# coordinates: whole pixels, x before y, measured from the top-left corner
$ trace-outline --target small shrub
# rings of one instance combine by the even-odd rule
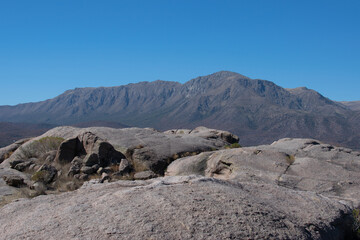
[[[40,148],[39,150],[45,153],[53,150],[57,150],[62,142],[64,141],[64,138],[58,137],[44,137],[34,142],[37,142],[39,148]]]
[[[26,159],[33,158],[38,158],[42,156],[44,154],[48,152],[53,150],[57,150],[60,145],[64,140],[63,138],[59,137],[45,137],[38,140],[36,140],[27,145],[23,146],[20,147],[21,153],[21,157]]]
[[[44,181],[44,180],[46,176],[46,171],[40,171],[36,172],[32,175],[31,180],[36,182],[43,181]]]
[[[113,164],[109,166],[111,167],[110,168],[111,172],[118,172],[119,170],[119,165]]]
[[[295,156],[293,155],[287,155],[286,158],[286,162],[287,160],[288,164],[293,164],[295,161]]]
[[[353,220],[353,230],[355,234],[359,239],[360,237],[360,208],[355,208],[355,210],[354,208],[352,212]]]
[[[234,144],[226,145],[225,148],[226,149],[241,148],[241,145],[238,143],[232,143]]]
[[[256,155],[260,154],[262,151],[260,150],[255,150],[253,153]]]
[[[15,152],[11,151],[9,152],[8,152],[4,155],[4,159],[7,159]]]

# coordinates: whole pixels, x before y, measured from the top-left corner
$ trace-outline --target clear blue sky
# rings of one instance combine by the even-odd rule
[[[333,100],[360,100],[360,0],[340,0],[336,1],[326,0],[233,0],[203,0],[150,0],[139,1],[103,0],[0,0],[0,78],[1,84],[0,105],[37,101],[54,97],[69,89],[80,87],[114,86],[143,81],[164,80],[184,82],[201,75],[206,75],[221,70],[230,70],[254,78],[270,80],[283,87],[290,88],[304,86],[314,89]]]

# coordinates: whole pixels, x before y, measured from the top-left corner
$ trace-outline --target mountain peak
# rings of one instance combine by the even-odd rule
[[[239,77],[249,79],[248,77],[238,73],[230,71],[219,71],[217,72],[216,72],[212,74],[205,76],[203,77],[207,77],[222,78],[235,77]]]

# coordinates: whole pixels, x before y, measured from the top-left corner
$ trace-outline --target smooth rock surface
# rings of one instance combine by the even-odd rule
[[[288,138],[277,141],[270,145],[223,150],[211,152],[207,152],[194,156],[179,159],[170,164],[167,169],[166,175],[170,176],[196,174],[223,179],[233,179],[239,181],[271,183],[293,189],[305,191],[313,191],[331,197],[343,199],[356,207],[360,202],[360,154],[351,150],[332,146],[312,139],[290,139]]]
[[[347,239],[351,225],[349,208],[339,202],[309,191],[296,191],[272,184],[260,183],[241,183],[194,176],[170,177],[160,178],[144,181],[120,181],[112,183],[97,184],[93,181],[89,182],[78,190],[58,195],[39,196],[32,199],[23,199],[7,205],[0,209],[0,230],[2,239],[163,239],[298,239]]]

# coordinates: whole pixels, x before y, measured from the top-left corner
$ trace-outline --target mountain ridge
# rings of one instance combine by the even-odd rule
[[[151,127],[161,130],[176,128],[192,128],[202,125],[212,128],[219,128],[239,134],[242,144],[249,145],[268,143],[283,137],[308,137],[354,148],[359,148],[360,132],[355,130],[358,125],[354,120],[358,119],[357,114],[344,104],[333,101],[313,90],[305,88],[285,89],[270,81],[258,79],[253,79],[237,73],[228,71],[221,71],[205,76],[201,76],[182,83],[158,80],[151,82],[142,82],[113,87],[85,88],[77,88],[63,93],[54,98],[35,103],[22,104],[13,106],[0,106],[0,121],[18,122],[41,123],[60,125],[71,125],[83,122],[102,121],[115,122],[130,126]]]

